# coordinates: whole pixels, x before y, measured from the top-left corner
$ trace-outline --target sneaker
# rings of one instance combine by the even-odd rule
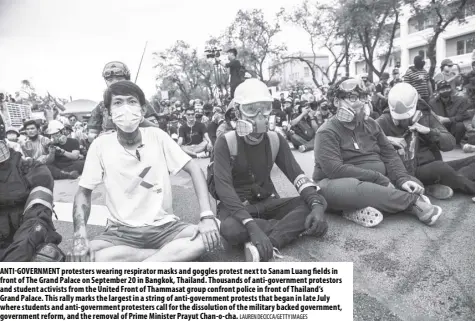
[[[307,149],[306,148],[304,145],[300,145],[302,146],[299,146],[298,150],[302,153],[306,152]]]
[[[475,151],[475,146],[473,145],[468,144],[464,144],[463,147],[463,152],[466,153],[474,153]]]
[[[259,252],[256,246],[255,246],[250,242],[246,242],[244,246],[245,260],[247,262],[260,262],[260,257]]]
[[[76,179],[80,176],[78,171],[73,171],[69,173],[69,175],[71,179]]]
[[[428,197],[420,196],[411,209],[411,213],[417,216],[419,220],[430,226],[434,224],[438,219],[442,213],[441,207],[434,205],[430,203]]]
[[[445,200],[451,198],[454,194],[453,189],[448,186],[440,184],[435,184],[431,185],[425,186],[425,191],[427,195],[435,198],[441,200]]]
[[[343,212],[343,217],[360,225],[366,227],[373,227],[379,224],[383,221],[383,216],[381,212],[376,209],[372,207],[368,207],[356,210],[346,211]]]

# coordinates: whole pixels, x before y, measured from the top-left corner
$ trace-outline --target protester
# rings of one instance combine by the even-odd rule
[[[103,102],[100,102],[93,110],[88,121],[88,136],[90,143],[102,132],[113,131],[115,127],[111,119]],[[106,63],[102,75],[108,87],[115,82],[123,80],[130,80],[130,72],[128,68],[124,63],[116,61]],[[145,117],[141,123],[141,127],[158,127],[148,119],[156,117],[156,113],[148,102],[143,108],[146,110]]]
[[[389,82],[390,88],[391,88],[397,84],[402,82],[401,75],[400,77],[400,72],[398,68],[394,68],[392,72],[393,79]]]
[[[81,155],[79,142],[77,140],[67,137],[65,131],[65,126],[58,121],[54,120],[49,123],[46,134],[50,135],[52,143],[53,143],[56,149],[54,161],[50,164],[47,165],[52,174],[54,179],[77,179],[83,170],[84,164],[84,156]]]
[[[46,166],[32,159],[26,160],[22,158],[21,154],[9,148],[5,140],[6,136],[3,120],[0,116],[0,261],[7,262],[54,261],[64,261],[64,255],[57,246],[62,240],[61,235],[56,232],[52,219],[54,181]]]
[[[469,105],[469,101],[464,97],[458,96],[452,91],[451,86],[447,81],[443,80],[437,84],[437,89],[438,93],[436,97],[432,98],[429,102],[438,119],[449,131],[456,139],[456,144],[459,145],[465,136],[467,130],[464,121],[472,119],[468,111]]]
[[[74,203],[73,220],[74,228],[73,255],[74,261],[160,261],[164,262],[181,261],[190,261],[198,258],[206,251],[210,251],[220,248],[221,243],[217,221],[210,208],[206,182],[202,171],[178,146],[166,133],[154,127],[138,128],[144,114],[143,107],[146,103],[143,91],[131,81],[120,81],[111,85],[104,94],[104,104],[117,129],[117,134],[100,136],[91,145]],[[182,222],[173,212],[170,173],[175,174],[182,170],[186,171],[191,177],[197,194],[201,214],[198,226]],[[89,242],[86,226],[91,210],[91,195],[93,190],[103,182],[108,195],[106,203],[111,215],[106,230],[95,239]]]
[[[356,79],[347,79],[336,83],[335,88],[329,92],[328,99],[338,106],[337,115],[322,125],[316,135],[314,152],[315,164],[313,178],[320,188],[330,208],[334,210],[343,211],[344,217],[366,227],[371,227],[380,223],[383,217],[381,212],[394,213],[405,211],[417,216],[419,220],[429,225],[433,225],[442,213],[442,208],[430,204],[429,200],[421,195],[424,190],[417,179],[407,173],[403,164],[392,145],[376,122],[368,116],[369,112],[366,108],[369,95],[365,88],[361,87],[361,82]]]
[[[378,113],[378,116],[380,116],[384,110],[388,107],[387,96],[389,88],[390,88],[388,82],[389,78],[389,74],[387,72],[383,72],[381,76],[379,82],[376,87],[375,92],[375,98],[376,96],[375,102],[373,105],[374,108],[373,111]]]
[[[291,142],[296,149],[303,153],[314,149],[314,142],[315,132],[317,131],[318,127],[316,116],[314,114],[309,105],[306,101],[302,101],[298,108],[298,112],[293,114],[291,117],[292,119],[290,123],[290,129],[288,132],[288,137]]]
[[[225,121],[220,124],[217,129],[216,136],[217,134],[217,139],[221,136],[230,131],[234,130],[236,127],[236,123],[237,119],[235,111],[236,111],[234,102],[233,101],[229,103],[225,112]]]
[[[234,93],[237,87],[243,80],[241,74],[241,72],[242,66],[240,62],[237,58],[238,53],[236,49],[232,48],[227,51],[228,57],[228,63],[224,64],[225,67],[229,69],[230,77],[230,95],[233,100],[234,96]]]
[[[178,145],[181,146],[182,150],[190,156],[196,158],[200,158],[207,157],[207,152],[210,152],[212,150],[213,146],[208,135],[206,125],[198,121],[197,122],[195,110],[192,108],[188,108],[185,113],[187,121],[184,125],[179,128],[179,134]]]
[[[442,60],[440,68],[441,72],[434,76],[434,80],[435,84],[437,84],[441,81],[446,81],[450,86],[452,90],[456,93],[457,86],[459,85],[461,80],[461,76],[453,71],[453,68],[454,64],[451,59],[445,59],[443,60]]]
[[[330,119],[333,115],[331,111],[328,102],[324,99],[318,102],[318,108],[316,113],[315,113],[317,125],[318,125],[318,129],[321,126]]]
[[[424,68],[425,62],[422,56],[419,55],[414,58],[414,66],[410,67],[404,76],[404,82],[408,83],[414,87],[417,91],[421,98],[428,102],[430,98],[433,94],[432,86],[430,80],[429,74]]]
[[[218,216],[221,221],[221,234],[232,245],[245,245],[245,257],[247,261],[267,261],[273,258],[274,249],[281,249],[303,234],[318,236],[324,235],[328,229],[325,217],[326,202],[310,179],[306,177],[294,157],[284,137],[267,131],[268,118],[272,108],[272,98],[265,84],[256,79],[248,79],[236,89],[234,101],[236,108],[235,112],[238,119],[236,129],[218,138],[215,147],[215,156],[213,165],[214,181],[217,197],[220,201],[217,207]],[[300,197],[288,198],[279,198],[270,177],[271,170],[275,162],[300,193]],[[230,146],[231,141],[234,147]]]
[[[208,125],[207,132],[212,144],[212,146],[214,146],[217,138],[217,132],[218,128],[221,124],[221,123],[225,121],[225,118],[223,110],[219,107],[214,107],[213,111],[213,115],[210,124]]]
[[[375,85],[371,82],[367,73],[365,73],[361,75],[361,79],[363,83],[364,90],[372,97],[375,92]]]
[[[283,127],[283,124],[286,120],[286,114],[282,109],[281,104],[274,105],[273,103],[273,108],[270,114],[270,118],[269,119],[270,123],[269,125],[269,129],[276,132],[280,134],[284,137],[286,137],[286,135],[285,131]]]
[[[438,120],[427,106],[420,104],[420,111],[417,111],[418,94],[414,88],[408,84],[403,83],[393,87],[389,94],[389,101],[390,109],[379,118],[377,122],[394,146],[403,152],[404,159],[415,162],[416,167],[406,166],[425,186],[426,195],[439,199],[447,199],[453,197],[453,190],[458,191],[474,196],[475,192],[474,177],[475,158],[474,156],[447,162],[442,161],[441,151],[451,151],[455,145],[455,139]],[[416,139],[413,143],[414,151],[407,148],[412,145],[412,139]],[[415,159],[411,159],[410,155],[414,155]]]
[[[35,120],[29,120],[24,123],[22,127],[26,130],[27,140],[21,145],[23,153],[26,158],[31,158],[37,161],[42,164],[50,164],[54,161],[56,149],[48,138],[39,134],[39,130],[40,126],[38,124]]]

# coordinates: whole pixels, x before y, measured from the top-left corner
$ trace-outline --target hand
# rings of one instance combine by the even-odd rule
[[[84,158],[84,156],[80,154],[78,156],[78,160],[83,160]]]
[[[402,185],[402,189],[410,193],[419,194],[423,194],[424,192],[424,188],[417,183],[412,181],[408,181],[403,184]]]
[[[207,251],[210,252],[220,249],[224,249],[222,244],[218,226],[217,218],[206,218],[208,219],[203,219],[199,222],[198,227],[196,233],[192,236],[191,240],[193,240],[200,234],[203,242]]]
[[[313,207],[313,208],[310,214],[306,217],[305,226],[305,231],[300,235],[310,235],[320,237],[326,234],[328,229],[328,225],[325,219],[324,210],[322,206],[317,205]]]
[[[208,152],[211,152],[213,149],[213,147],[211,143],[207,143],[207,147],[206,147]]]
[[[302,109],[302,115],[308,115],[310,113],[311,109],[308,107],[306,107]]]
[[[441,116],[437,116],[437,117],[440,122],[440,123],[444,124],[449,123],[452,121],[449,118]]]
[[[91,249],[89,241],[86,237],[75,237],[73,241],[72,262],[94,262],[95,258],[94,251]]]
[[[391,136],[387,136],[388,140],[390,141],[392,145],[398,149],[405,149],[405,148],[407,145],[406,140],[403,138],[395,137]]]
[[[430,133],[430,128],[422,125],[418,123],[416,123],[412,125],[407,128],[412,131],[416,131],[424,135]]]
[[[273,246],[270,240],[267,235],[263,232],[255,222],[251,222],[247,224],[248,226],[248,231],[250,238],[251,242],[256,246],[260,255],[261,261],[269,261],[273,256]]]
[[[48,148],[49,153],[54,153],[56,150],[56,146],[52,145],[49,145]]]

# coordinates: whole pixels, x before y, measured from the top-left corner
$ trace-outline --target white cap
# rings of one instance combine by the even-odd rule
[[[407,83],[398,83],[389,91],[388,96],[388,102],[391,115],[393,119],[398,120],[402,120],[412,118],[415,114],[418,101],[418,93],[414,87]]]
[[[51,135],[56,133],[64,129],[64,127],[63,123],[57,120],[53,120],[49,122],[47,130],[45,132],[46,134]]]
[[[258,102],[273,102],[272,96],[270,93],[266,84],[255,78],[247,79],[236,88],[233,101],[238,104],[248,104]]]

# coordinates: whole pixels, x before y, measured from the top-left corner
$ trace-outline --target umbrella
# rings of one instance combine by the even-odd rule
[[[64,114],[70,114],[87,113],[91,113],[94,108],[96,107],[98,103],[90,100],[83,99],[79,99],[68,103],[64,105],[65,109],[65,111],[61,113]]]

